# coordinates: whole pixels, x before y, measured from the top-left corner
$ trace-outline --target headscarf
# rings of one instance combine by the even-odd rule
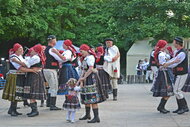
[[[21,47],[23,46],[18,43],[15,43],[13,46],[13,48],[9,50],[9,55],[11,55],[15,53],[20,47]]]
[[[45,62],[46,58],[44,53],[43,46],[40,44],[38,44],[34,46],[33,49],[38,55],[40,58],[43,66],[44,64],[45,66]]]
[[[28,54],[27,52],[26,56],[30,56],[31,54],[30,53],[34,50],[32,46],[28,51]]]
[[[96,62],[97,64],[100,60],[102,55],[103,57],[104,53],[104,49],[103,46],[100,46],[96,48],[96,55],[97,57]]]
[[[64,43],[72,53],[75,58],[76,56],[76,51],[72,44],[72,41],[70,40],[65,40]]]
[[[158,55],[161,49],[163,48],[168,44],[167,41],[163,40],[159,40],[156,45],[155,51],[154,54],[154,58],[157,63],[158,61]]]
[[[167,49],[169,53],[169,55],[173,57],[174,53],[171,46],[168,46]]]
[[[96,58],[97,58],[96,54],[87,44],[83,44],[80,46],[80,50],[82,50],[86,51],[92,55]]]

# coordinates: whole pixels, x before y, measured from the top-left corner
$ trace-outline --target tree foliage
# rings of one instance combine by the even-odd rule
[[[87,43],[93,45],[103,41],[104,38],[108,37],[112,37],[116,40],[116,44],[120,47],[126,50],[137,40],[143,39],[148,37],[152,37],[156,40],[150,43],[155,43],[158,39],[165,39],[169,41],[175,36],[190,37],[190,2],[186,0],[0,0],[0,43],[3,43],[23,38],[29,42],[36,42],[45,43],[47,35],[54,34],[60,39],[72,39],[77,44]]]

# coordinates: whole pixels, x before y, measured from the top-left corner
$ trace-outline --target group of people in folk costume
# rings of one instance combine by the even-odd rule
[[[119,49],[113,44],[114,40],[110,38],[105,39],[106,48],[102,45],[98,46],[95,50],[83,43],[80,47],[80,54],[74,48],[71,40],[65,40],[63,44],[64,51],[60,51],[54,48],[56,44],[56,38],[53,34],[47,37],[48,46],[43,46],[38,44],[29,49],[29,50],[25,57],[23,57],[23,47],[18,43],[14,44],[13,48],[9,50],[10,69],[6,77],[7,82],[4,89],[2,98],[11,102],[8,112],[11,116],[23,115],[17,111],[17,102],[23,101],[30,100],[31,113],[27,113],[28,117],[33,117],[39,115],[39,112],[37,106],[37,100],[46,100],[46,106],[51,108],[49,110],[62,110],[56,106],[57,94],[61,93],[65,96],[65,100],[63,104],[63,108],[67,111],[66,120],[73,123],[75,120],[75,114],[78,109],[80,109],[80,102],[78,96],[79,92],[80,94],[81,103],[85,105],[85,116],[84,116],[78,120],[87,120],[89,119],[88,123],[93,123],[100,122],[98,107],[98,103],[104,102],[108,97],[108,92],[111,85],[113,90],[113,100],[116,101],[117,99],[117,80],[120,76],[120,56]],[[80,68],[81,72],[80,74],[76,71],[75,66],[79,62],[81,62]],[[44,82],[48,83],[49,88],[47,94],[46,92]],[[90,112],[92,107],[94,118],[90,121],[91,117]]]
[[[159,40],[156,45],[154,50],[153,50],[151,54],[150,63],[154,72],[155,77],[151,91],[153,92],[153,96],[156,97],[162,97],[159,105],[157,108],[158,112],[166,114],[171,112],[167,110],[166,111],[165,106],[168,100],[171,96],[175,95],[177,101],[178,109],[174,111],[173,112],[173,113],[182,114],[186,112],[190,112],[185,98],[183,92],[190,92],[190,81],[188,77],[188,56],[186,51],[183,46],[183,39],[180,37],[176,37],[173,41],[173,45],[176,49],[177,50],[173,52],[171,47],[168,47],[168,45],[167,41],[163,40]]]

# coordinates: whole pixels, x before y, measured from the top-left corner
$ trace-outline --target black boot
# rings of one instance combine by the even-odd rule
[[[27,115],[33,114],[32,113],[32,110],[31,111],[30,113],[27,113]],[[37,102],[35,102],[36,104],[37,106]],[[32,104],[33,103],[29,104],[32,105]],[[31,106],[31,109],[33,108]]]
[[[44,107],[44,100],[41,100],[41,104],[40,107]]]
[[[91,119],[90,112],[90,107],[85,107],[86,113],[84,117],[78,119],[80,120],[84,120]]]
[[[100,121],[98,110],[98,107],[97,109],[93,109],[94,117],[91,121],[88,121],[88,123],[99,123]]]
[[[60,110],[62,109],[55,106],[56,104],[56,97],[51,97],[50,100],[50,110]]]
[[[166,100],[163,98],[162,98],[158,107],[157,110],[161,112],[160,113],[166,114],[170,112],[171,111],[169,111],[165,109],[165,105],[167,101],[168,100]]]
[[[11,102],[10,107],[8,111],[8,115],[9,113],[11,116],[12,110],[14,107],[15,105],[17,110],[17,102]],[[17,115],[22,115],[22,113],[17,113],[19,112],[15,111]]]
[[[189,112],[189,109],[185,98],[183,98],[184,107],[183,107],[185,112]]]
[[[24,106],[30,106],[30,105],[27,100],[24,100],[23,103]]]
[[[178,107],[178,109],[172,112],[174,113],[178,113],[178,112],[180,109],[179,99],[176,98],[177,103]]]
[[[46,107],[50,107],[50,93],[47,94]]]
[[[28,117],[32,117],[40,115],[39,114],[37,107],[37,103],[35,102],[36,103],[32,103],[30,104],[32,111],[29,115],[28,113]]]
[[[17,112],[16,109],[17,111],[17,102],[11,102],[11,111],[10,115],[12,116],[16,116],[21,115],[23,114]]]
[[[113,89],[113,101],[117,101],[117,89]]]
[[[189,109],[187,105],[187,103],[185,99],[186,98],[180,99],[179,100],[180,108],[178,112],[176,113],[180,115],[183,114],[184,114],[184,113],[189,111]]]

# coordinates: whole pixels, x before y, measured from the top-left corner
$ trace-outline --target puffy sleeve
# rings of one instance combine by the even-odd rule
[[[11,56],[10,57],[10,62],[18,71],[19,69],[21,66],[21,65],[17,63],[12,61],[12,60],[16,58],[19,62],[20,61],[22,60],[18,59],[19,58],[14,55],[13,55]]]
[[[160,53],[158,57],[159,63],[160,64],[162,65],[166,63],[167,62],[166,59],[166,55],[164,53]]]
[[[38,63],[40,63],[40,57],[36,55],[34,55],[34,56],[28,59],[25,64],[27,64],[25,65],[29,68],[34,65]]]
[[[86,62],[88,66],[94,66],[95,63],[95,59],[93,55],[91,55],[87,57]]]
[[[64,51],[62,55],[67,59],[64,61],[68,61],[72,59],[72,52],[69,50],[65,50],[67,51]]]
[[[63,61],[58,55],[53,52],[52,51],[52,47],[49,51],[49,54],[54,57],[57,61],[62,62]]]

